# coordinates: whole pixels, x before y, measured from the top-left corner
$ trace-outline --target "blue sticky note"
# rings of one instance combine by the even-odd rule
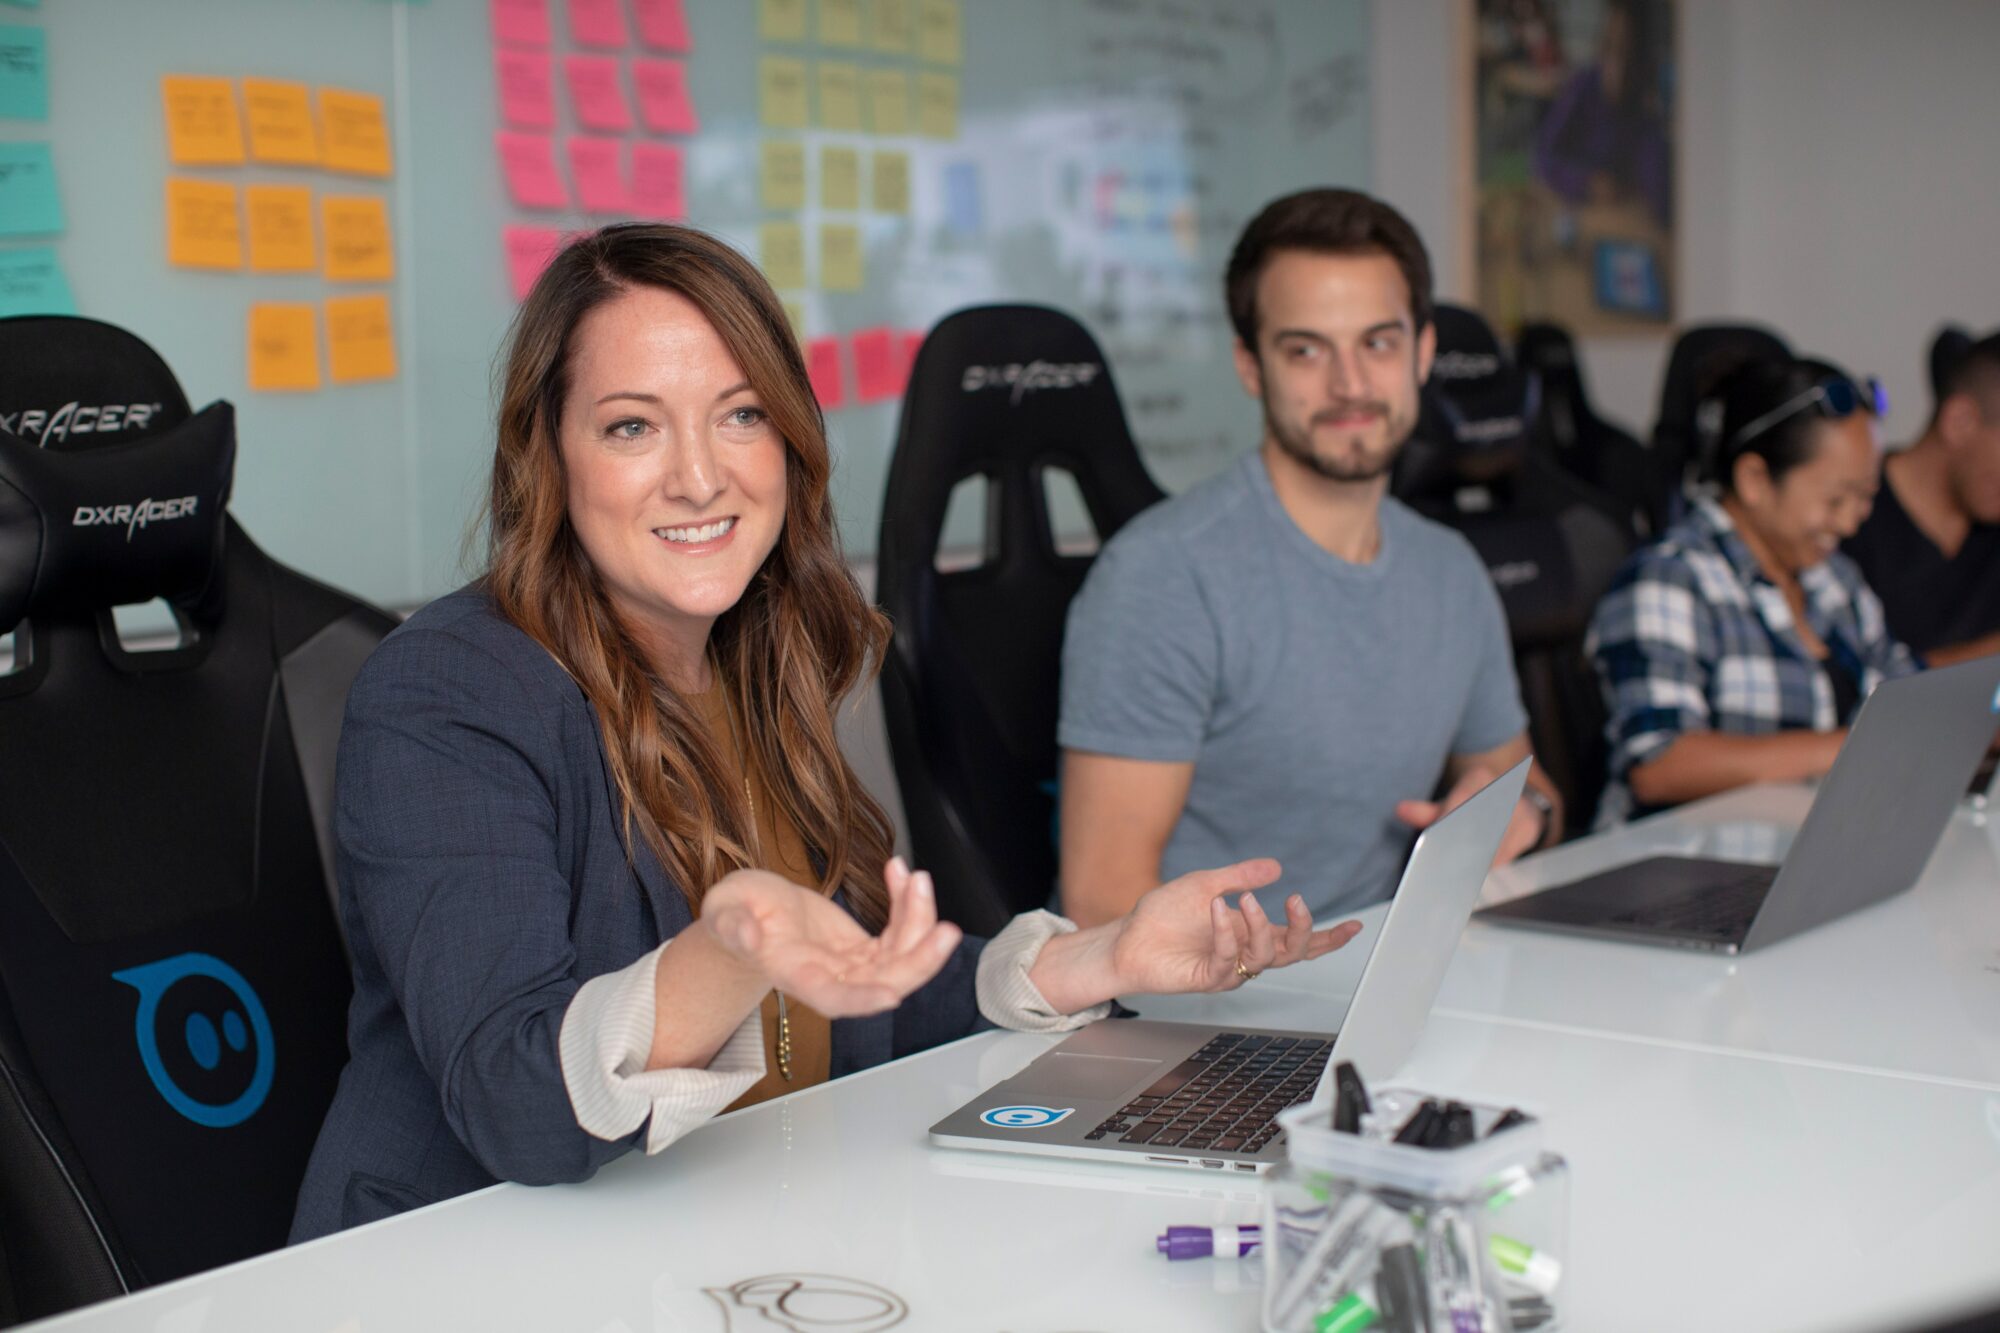
[[[978,166],[970,162],[955,162],[944,167],[944,179],[947,227],[952,233],[965,236],[977,235],[983,231],[983,214]]]
[[[48,91],[45,38],[42,29],[16,25],[0,25],[0,120],[25,120],[46,121],[48,117]]]
[[[22,315],[73,315],[77,313],[73,295],[54,250],[46,246],[0,251],[0,318]]]
[[[0,236],[53,235],[63,231],[64,224],[50,148],[46,143],[0,142]]]

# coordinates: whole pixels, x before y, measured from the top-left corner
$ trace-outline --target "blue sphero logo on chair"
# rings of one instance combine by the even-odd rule
[[[113,979],[137,990],[140,997],[134,1031],[144,1068],[159,1093],[174,1110],[193,1123],[212,1128],[227,1128],[244,1122],[261,1107],[271,1088],[275,1063],[274,1034],[263,1003],[242,974],[213,955],[191,952],[113,973]]]
[[[1012,1105],[988,1109],[978,1117],[984,1124],[1003,1129],[1036,1129],[1048,1127],[1069,1116],[1075,1108],[1055,1108],[1027,1105]]]

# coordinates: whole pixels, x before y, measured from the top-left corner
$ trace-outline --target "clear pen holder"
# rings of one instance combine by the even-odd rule
[[[1562,1158],[1543,1149],[1541,1123],[1532,1119],[1486,1137],[1506,1108],[1471,1103],[1477,1138],[1453,1150],[1396,1144],[1392,1138],[1430,1093],[1387,1087],[1372,1093],[1373,1110],[1354,1134],[1333,1131],[1328,1107],[1299,1106],[1278,1116],[1287,1134],[1288,1160],[1266,1176],[1263,1254],[1265,1265],[1263,1328],[1271,1333],[1551,1333],[1561,1327],[1568,1200],[1568,1169]]]

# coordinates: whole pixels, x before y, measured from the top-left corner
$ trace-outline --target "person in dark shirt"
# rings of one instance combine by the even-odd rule
[[[1884,604],[1892,634],[1937,666],[2000,651],[2000,331],[1974,342],[1961,329],[1949,328],[1934,341],[1931,359],[1935,409],[1921,438],[1886,461],[1884,485],[1865,524],[1844,546]]]

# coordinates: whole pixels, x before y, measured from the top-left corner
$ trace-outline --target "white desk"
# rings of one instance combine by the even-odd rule
[[[1945,941],[1986,924],[1995,893],[1989,832],[1965,820],[1917,893],[1864,915],[1884,922],[1850,943],[1833,927],[1737,962],[1475,927],[1404,1082],[1537,1110],[1573,1169],[1567,1276],[1571,1330],[1856,1330],[1894,1327],[2000,1296],[2000,1070],[1993,1041],[2000,977],[1986,970],[2000,935]],[[706,1125],[656,1159],[625,1158],[582,1187],[503,1187],[52,1321],[43,1328],[161,1333],[340,1333],[477,1328],[617,1333],[784,1329],[726,1290],[760,1274],[822,1274],[874,1284],[907,1302],[909,1330],[1255,1329],[1261,1267],[1254,1261],[1165,1262],[1151,1240],[1167,1224],[1251,1221],[1258,1205],[1254,1182],[1136,1166],[1069,1165],[928,1147],[925,1127],[1047,1047],[1050,1038],[989,1034]],[[1141,1000],[1148,1015],[1325,1026],[1360,964],[1359,951],[1262,980],[1229,997]],[[1875,977],[1880,1007],[1854,1002],[1859,1044],[1836,1068],[1816,1054],[1833,1036],[1791,1014]],[[886,1327],[828,1278],[817,1309],[851,1333]],[[1593,864],[1585,844],[1495,880],[1565,878]],[[1783,794],[1764,791],[1689,812],[1685,827],[1722,824]],[[1893,1028],[1906,1023],[1978,1038],[1970,1056],[1932,1040],[1907,1053]],[[1894,975],[1909,960],[1932,961],[1933,976]],[[1895,926],[1898,912],[1943,926]]]

